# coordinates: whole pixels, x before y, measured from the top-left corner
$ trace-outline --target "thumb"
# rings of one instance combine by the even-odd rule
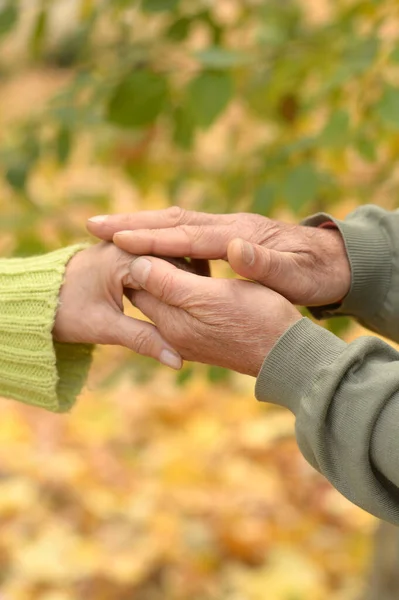
[[[289,300],[296,303],[300,294],[300,288],[303,287],[303,279],[295,262],[295,258],[293,254],[288,252],[285,253],[263,247],[259,245],[251,243],[241,239],[236,239],[231,241],[228,247],[227,254],[228,261],[235,272],[243,277],[256,281],[282,294]]]
[[[154,358],[164,364],[177,370],[181,368],[182,364],[182,360],[180,356],[162,337],[159,331],[153,324],[130,317],[121,313],[114,317],[112,329],[104,343],[108,343],[116,345],[120,345],[130,349],[139,354]]]

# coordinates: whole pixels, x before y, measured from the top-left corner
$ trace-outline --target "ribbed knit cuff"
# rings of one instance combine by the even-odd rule
[[[392,255],[388,239],[383,228],[376,223],[360,218],[343,221],[338,220],[327,214],[320,213],[305,220],[303,225],[317,227],[328,220],[334,222],[343,237],[351,267],[352,281],[350,290],[342,303],[328,306],[308,308],[316,319],[324,319],[341,315],[350,315],[364,321],[370,320],[381,308],[390,286],[392,265]]]
[[[306,318],[302,318],[291,326],[280,339],[266,358],[258,375],[255,388],[255,395],[258,400],[277,404],[289,408],[295,415],[301,401],[309,392],[318,377],[322,378],[323,367],[330,365],[345,349],[347,344],[328,331]]]
[[[57,412],[62,412],[70,408],[81,389],[87,376],[91,361],[92,346],[88,345],[54,343],[52,333],[58,303],[58,299],[67,263],[77,253],[88,245],[76,245],[44,255],[28,258],[0,259],[0,395]]]

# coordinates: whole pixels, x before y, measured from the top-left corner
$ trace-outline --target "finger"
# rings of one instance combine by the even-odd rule
[[[155,326],[149,323],[129,317],[121,313],[117,315],[116,319],[112,321],[112,330],[106,343],[123,346],[132,350],[139,354],[151,357],[174,369],[179,370],[182,365],[182,360],[180,356],[163,338]]]
[[[137,258],[130,263],[130,277],[126,287],[136,289],[140,287],[146,290],[156,298],[169,305],[181,308],[186,309],[194,299],[202,296],[207,293],[212,293],[214,281],[210,278],[199,276],[179,269],[164,260],[146,256]]]
[[[293,301],[297,299],[303,284],[303,274],[295,262],[295,255],[288,252],[280,252],[262,247],[256,244],[253,244],[241,239],[236,239],[231,242],[228,247],[228,261],[233,270],[238,274],[248,279],[259,282],[283,295],[289,300]]]
[[[143,314],[157,325],[162,325],[163,323],[174,322],[181,316],[181,310],[175,307],[166,305],[158,299],[153,296],[148,292],[144,290],[133,291],[128,295],[135,307],[139,309]]]
[[[190,226],[183,225],[175,228],[166,229],[131,231],[121,231],[116,233],[113,238],[114,243],[120,248],[132,254],[145,254],[171,256],[181,256],[206,259],[225,259],[227,255],[227,249],[228,243],[239,235],[239,229],[233,225],[214,227]]]
[[[113,215],[104,215],[93,217],[87,221],[87,229],[94,235],[102,239],[110,241],[116,232],[124,230],[155,229],[173,228],[184,224],[189,225],[216,225],[231,222],[233,215],[221,215],[204,213],[192,211],[187,211],[178,207],[172,207],[167,209],[156,211],[143,211],[135,213],[129,213]]]

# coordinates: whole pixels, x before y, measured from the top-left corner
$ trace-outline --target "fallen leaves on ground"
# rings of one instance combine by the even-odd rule
[[[294,438],[294,418],[288,411],[255,402],[252,379],[236,376],[231,383],[210,384],[199,374],[183,387],[176,387],[174,375],[160,368],[150,383],[138,386],[126,375],[112,391],[96,389],[100,374],[112,369],[124,356],[124,350],[106,348],[97,357],[89,390],[69,415],[56,416],[5,400],[1,402],[0,439],[0,588],[5,598],[15,600],[258,600],[276,600],[348,600],[359,590],[370,549],[370,534],[376,522],[345,500],[303,460]]]

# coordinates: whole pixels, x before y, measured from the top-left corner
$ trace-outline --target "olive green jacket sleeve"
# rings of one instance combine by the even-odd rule
[[[87,245],[76,245],[44,255],[30,258],[0,259],[0,395],[9,398],[56,412],[66,411],[72,406],[86,379],[91,360],[92,349],[91,345],[54,343],[52,331],[59,300],[59,294],[63,281],[66,266],[71,257]]]
[[[292,326],[282,337],[267,357],[258,376],[255,393],[259,400],[273,402],[289,408],[296,416],[296,433],[299,446],[306,459],[327,478],[343,495],[372,514],[399,525],[399,353],[378,338],[363,336],[349,345],[305,317]],[[334,220],[344,238],[352,270],[352,283],[350,292],[341,305],[311,309],[316,318],[326,318],[343,314],[352,316],[369,328],[399,342],[399,213],[392,213],[373,206],[365,206],[352,213],[344,222],[337,221],[328,215],[317,215],[304,222],[310,226],[316,226],[326,220]]]

